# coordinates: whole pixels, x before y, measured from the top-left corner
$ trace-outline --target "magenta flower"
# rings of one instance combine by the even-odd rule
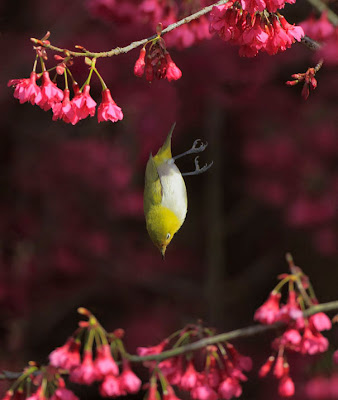
[[[309,318],[310,323],[314,326],[316,330],[321,331],[325,330],[329,330],[332,328],[332,324],[330,319],[325,313],[321,312],[318,313],[313,315]]]
[[[126,393],[122,390],[121,390],[118,378],[117,378],[113,375],[107,375],[101,385],[99,389],[101,396],[106,397],[117,397],[124,394]]]
[[[20,101],[21,104],[28,101],[33,105],[36,103],[36,98],[41,91],[40,87],[36,83],[37,74],[33,71],[30,75],[30,78],[24,79],[14,79],[9,81],[7,85],[8,87],[11,86],[15,87],[14,96],[16,98]]]
[[[182,74],[181,70],[180,70],[172,60],[168,52],[165,57],[166,58],[167,66],[166,73],[166,77],[169,82],[173,80],[177,80],[181,78]]]
[[[62,101],[64,96],[62,90],[57,87],[57,85],[50,80],[49,73],[45,71],[42,76],[42,80],[41,91],[37,95],[35,99],[35,103],[39,106],[46,111],[52,108],[54,104],[58,103]]]
[[[137,60],[134,67],[134,74],[138,77],[142,77],[144,73],[145,67],[145,61],[146,49],[144,48],[142,48],[140,52],[139,58]]]
[[[92,356],[92,351],[84,351],[84,355],[83,359],[82,364],[78,366],[71,370],[70,375],[70,380],[76,383],[89,385],[93,383],[95,380],[99,379],[100,375],[93,363]]]
[[[65,122],[74,125],[78,122],[79,119],[76,112],[74,105],[70,100],[70,93],[69,89],[65,89],[64,92],[64,97],[62,103],[58,103],[54,104],[52,108],[53,112],[53,121],[58,120],[56,119],[61,119]]]
[[[90,115],[90,116],[94,116],[97,103],[93,100],[89,93],[90,89],[90,85],[85,85],[83,91],[76,94],[72,101],[75,107],[76,113],[79,119],[79,120],[84,119]]]
[[[313,327],[312,328],[312,329],[307,326],[308,327],[305,327],[303,336],[301,344],[301,353],[313,355],[321,352],[325,352],[328,348],[329,343],[327,339],[322,335]]]
[[[63,346],[57,348],[51,352],[49,356],[50,364],[55,367],[60,368],[67,369],[69,370],[75,367],[80,365],[81,362],[79,348],[80,350],[80,344],[78,343],[71,336],[66,342]]]
[[[142,382],[141,381],[134,373],[131,369],[129,363],[126,361],[124,361],[123,366],[123,371],[119,378],[120,384],[120,386],[122,390],[127,392],[128,393],[136,393],[140,390]]]
[[[279,313],[279,302],[281,297],[281,293],[271,292],[269,297],[263,305],[257,309],[254,315],[254,319],[264,324],[271,324],[277,321]]]
[[[162,352],[164,348],[168,343],[168,340],[166,339],[162,341],[162,342],[155,346],[149,347],[138,347],[137,350],[137,354],[142,357],[145,356],[154,354],[158,354]]]
[[[113,122],[124,119],[123,118],[123,114],[121,108],[117,106],[113,99],[112,100],[111,94],[109,89],[106,89],[102,91],[102,102],[98,108],[98,122],[106,121],[110,120]]]
[[[237,397],[241,396],[242,392],[242,389],[237,379],[235,379],[231,377],[227,377],[224,381],[222,381],[218,389],[218,393],[222,399],[230,400],[233,397]]]
[[[191,397],[196,400],[217,400],[218,396],[216,392],[208,385],[204,384],[204,385],[197,386],[192,389],[191,393]]]
[[[196,370],[192,361],[190,360],[184,374],[183,375],[181,379],[180,386],[183,389],[188,391],[194,388],[195,387],[198,380],[198,374]]]
[[[79,400],[79,398],[70,390],[63,387],[58,387],[60,388],[57,388],[50,400]]]
[[[289,397],[293,395],[295,391],[295,388],[294,383],[290,377],[288,376],[286,376],[282,378],[279,383],[278,390],[279,395],[283,397]]]
[[[107,344],[99,347],[98,347],[97,351],[97,355],[94,362],[94,366],[99,374],[101,374],[103,377],[107,375],[113,375],[117,376],[119,373],[119,369],[116,363],[111,354],[110,346]]]

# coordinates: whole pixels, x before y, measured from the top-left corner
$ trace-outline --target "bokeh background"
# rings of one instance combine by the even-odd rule
[[[252,324],[253,314],[276,283],[277,275],[286,271],[285,252],[290,251],[298,264],[309,274],[321,302],[337,299],[338,261],[338,125],[337,102],[338,73],[334,55],[318,74],[319,86],[306,102],[300,97],[301,86],[290,88],[285,85],[291,74],[304,71],[316,63],[316,56],[300,44],[277,56],[260,55],[253,59],[239,58],[237,49],[216,39],[206,40],[184,49],[170,48],[171,56],[184,74],[178,82],[156,81],[151,84],[133,75],[133,65],[138,56],[138,50],[111,59],[99,60],[97,66],[125,116],[122,122],[97,124],[96,117],[84,120],[74,126],[52,121],[51,114],[29,104],[20,105],[6,85],[9,79],[28,77],[35,59],[29,37],[42,37],[49,29],[53,45],[70,48],[78,43],[95,52],[124,45],[153,33],[151,23],[139,15],[137,2],[118,1],[20,1],[0,1],[1,47],[1,125],[0,146],[1,162],[0,249],[0,369],[19,370],[30,360],[45,362],[50,351],[63,342],[76,326],[78,305],[92,310],[109,331],[120,326],[126,330],[126,344],[131,353],[137,346],[155,344],[173,331],[200,318],[221,332]],[[174,121],[178,122],[173,137],[173,154],[188,150],[196,137],[208,142],[209,146],[201,156],[201,163],[214,160],[213,168],[203,175],[186,177],[189,205],[186,221],[169,246],[164,263],[146,233],[142,203],[145,164],[150,152],[156,152]],[[337,387],[337,371],[332,370],[331,355],[337,344],[337,329],[328,335],[332,344],[329,353],[316,357],[295,357],[291,366],[296,381],[297,399],[320,398],[306,388],[307,383],[325,376],[326,384]],[[257,370],[270,353],[269,334],[235,342],[239,350],[253,357],[255,366],[244,389],[243,399],[277,398],[276,381],[257,379]],[[311,9],[303,0],[296,5],[285,9],[289,22],[301,22],[309,16]],[[81,60],[76,60],[71,70],[81,85],[89,69]],[[181,171],[194,169],[193,156],[177,161]],[[100,84],[92,79],[92,96],[100,103]],[[49,53],[49,66],[54,65],[53,54]],[[321,399],[333,396],[320,391]]]

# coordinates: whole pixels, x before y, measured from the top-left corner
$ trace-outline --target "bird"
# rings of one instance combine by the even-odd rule
[[[146,167],[145,175],[144,198],[144,209],[147,231],[153,243],[159,250],[164,260],[166,250],[173,237],[182,225],[186,217],[188,205],[186,188],[183,176],[200,174],[206,171],[212,166],[212,162],[200,168],[198,161],[198,155],[195,159],[195,170],[191,172],[181,173],[174,161],[188,154],[200,153],[206,149],[208,143],[202,143],[200,139],[195,140],[191,148],[187,151],[174,157],[172,156],[171,147],[172,134],[176,124],[175,122],[171,128],[167,137],[164,143],[155,155],[150,154]]]

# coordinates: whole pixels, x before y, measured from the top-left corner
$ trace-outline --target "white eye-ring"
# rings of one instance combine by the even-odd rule
[[[170,239],[171,235],[170,233],[167,233],[166,238],[167,240]]]

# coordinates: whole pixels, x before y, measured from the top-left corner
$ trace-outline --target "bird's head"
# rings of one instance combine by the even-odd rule
[[[147,228],[149,235],[151,239],[155,245],[160,251],[164,260],[166,249],[175,234],[182,224],[174,213],[174,212],[163,206],[159,205],[151,209],[146,216],[146,220]]]

